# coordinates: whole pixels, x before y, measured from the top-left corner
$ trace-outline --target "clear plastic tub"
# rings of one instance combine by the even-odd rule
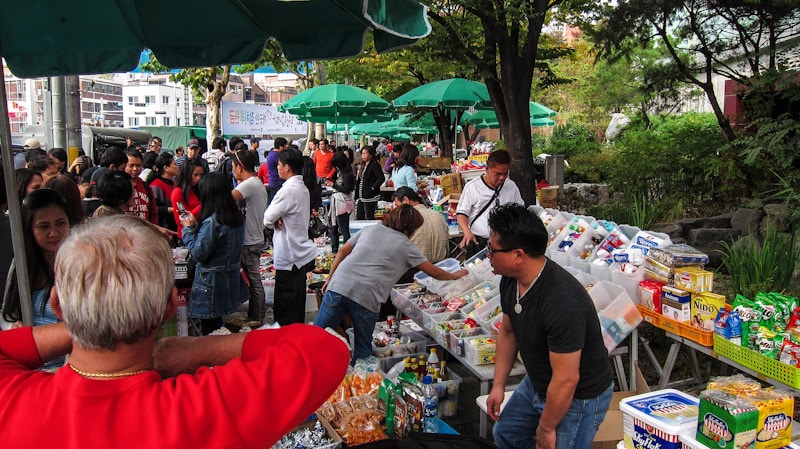
[[[449,272],[453,272],[459,269],[460,263],[457,259],[452,258],[448,258],[434,264],[438,267],[444,270]],[[425,273],[420,271],[413,276],[414,280],[425,285],[426,280],[433,280],[429,275]]]
[[[605,346],[609,352],[625,339],[642,320],[642,316],[624,288],[607,281],[600,281],[591,288],[588,292],[597,310]]]
[[[570,266],[574,268],[579,270],[584,273],[590,273],[590,268],[588,260],[582,258],[578,256],[570,256]]]
[[[465,350],[464,343],[467,338],[478,336],[487,336],[489,335],[488,331],[483,328],[472,328],[470,329],[464,329],[456,331],[452,331],[449,336],[449,341],[448,350],[452,351],[455,354],[463,357],[465,354]]]
[[[638,290],[640,282],[645,279],[644,274],[645,270],[644,266],[640,266],[632,273],[626,273],[619,270],[619,267],[614,264],[610,267],[611,281],[614,283],[624,288],[634,303],[638,305],[639,303],[639,297]]]
[[[400,334],[407,336],[412,340],[406,344],[393,345],[382,347],[375,346],[373,337],[372,350],[373,355],[382,358],[397,356],[403,356],[415,353],[425,351],[427,341],[425,336],[415,332],[412,331],[405,333]],[[352,327],[346,330],[351,347],[354,347],[354,335]]]

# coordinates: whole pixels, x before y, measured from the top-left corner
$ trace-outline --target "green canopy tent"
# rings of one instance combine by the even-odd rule
[[[396,107],[412,110],[428,110],[432,112],[439,131],[448,131],[442,133],[442,149],[445,155],[451,155],[450,138],[455,142],[457,133],[457,127],[463,114],[469,109],[492,109],[491,101],[485,84],[460,78],[453,78],[422,85],[396,98],[393,103]]]
[[[477,111],[473,114],[465,114],[462,118],[461,125],[473,125],[477,129],[500,129],[499,122],[495,113],[492,109]],[[531,102],[529,107],[531,117],[530,122],[531,126],[535,127],[550,126],[554,126],[555,122],[549,118],[556,117],[557,112],[550,109],[536,102]]]
[[[366,32],[372,30],[375,47],[380,52],[411,44],[431,33],[426,7],[415,0],[227,0],[172,0],[165,2],[154,0],[125,0],[105,1],[83,0],[5,0],[0,18],[0,53],[15,76],[28,77],[124,72],[136,69],[142,49],[150,49],[162,64],[174,68],[250,63],[259,59],[268,38],[277,38],[286,57],[291,60],[329,59],[356,55],[362,51]],[[13,200],[9,202],[18,279],[22,290],[23,322],[32,325],[32,319],[19,204]],[[4,73],[0,72],[0,129],[5,182],[8,193],[15,192],[10,131]],[[218,29],[220,24],[236,24],[236,33],[198,32]],[[325,32],[308,32],[323,28]]]

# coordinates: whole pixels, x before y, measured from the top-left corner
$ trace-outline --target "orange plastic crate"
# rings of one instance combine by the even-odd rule
[[[640,305],[637,305],[638,308],[643,317],[643,321],[647,322],[652,325],[693,341],[704,346],[713,346],[714,342],[714,332],[698,328],[694,326],[673,320]]]

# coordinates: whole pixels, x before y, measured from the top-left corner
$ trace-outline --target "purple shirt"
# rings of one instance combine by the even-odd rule
[[[273,149],[267,154],[267,158],[266,162],[269,175],[268,178],[268,183],[269,187],[274,188],[280,187],[284,184],[284,180],[280,178],[278,173],[277,166],[279,159],[279,152]]]

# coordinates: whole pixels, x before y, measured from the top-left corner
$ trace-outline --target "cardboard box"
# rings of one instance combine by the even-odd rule
[[[590,449],[616,449],[617,443],[623,439],[623,414],[619,409],[619,404],[622,399],[651,391],[637,365],[636,370],[636,391],[629,391],[613,392],[612,399],[604,420],[596,433]]]
[[[461,173],[454,173],[450,174],[445,174],[440,177],[440,184],[442,188],[444,195],[448,195],[452,193],[459,193],[463,191],[464,182]]]

